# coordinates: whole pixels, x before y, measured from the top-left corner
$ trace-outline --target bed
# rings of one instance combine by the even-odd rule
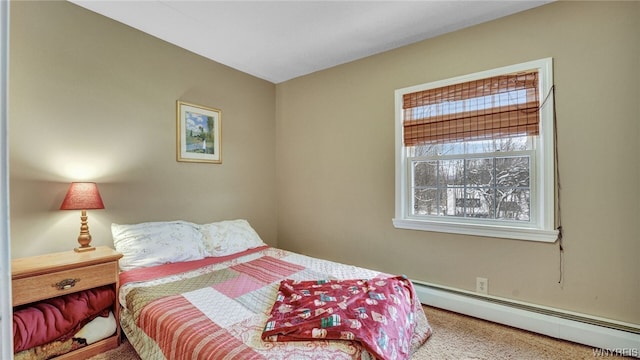
[[[121,328],[142,359],[406,359],[431,336],[431,328],[410,282],[404,277],[306,256],[265,245],[246,220],[229,220],[200,225],[184,221],[156,222],[129,225],[111,224],[115,249],[122,253],[119,296]]]

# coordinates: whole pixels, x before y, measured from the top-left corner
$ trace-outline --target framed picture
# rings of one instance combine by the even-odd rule
[[[180,101],[177,101],[177,161],[188,162],[222,163],[221,148],[221,111],[217,109],[192,104]]]

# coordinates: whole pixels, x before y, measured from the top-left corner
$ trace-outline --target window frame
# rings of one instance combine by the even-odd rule
[[[556,242],[559,233],[555,228],[555,168],[553,96],[549,96],[553,85],[553,62],[551,57],[522,63],[407,87],[395,90],[395,216],[392,223],[396,228],[511,239],[547,242]],[[538,70],[540,102],[545,105],[540,108],[540,129],[530,168],[530,187],[535,193],[535,201],[531,202],[530,221],[523,223],[440,216],[423,216],[417,217],[411,215],[412,197],[412,183],[411,162],[416,158],[408,158],[403,138],[403,95],[410,93],[506,74],[524,71],[534,69]],[[463,155],[461,157],[468,158],[473,156]]]

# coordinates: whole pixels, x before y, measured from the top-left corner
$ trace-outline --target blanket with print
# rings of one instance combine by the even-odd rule
[[[410,358],[411,338],[416,323],[412,315],[417,302],[412,283],[404,277],[398,277],[352,280],[333,280],[299,281],[287,279],[281,281],[275,302],[262,334],[262,339],[266,341],[288,341],[322,339],[359,341],[375,358],[388,360],[405,359]]]

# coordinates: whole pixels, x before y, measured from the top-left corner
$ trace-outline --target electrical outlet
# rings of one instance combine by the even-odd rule
[[[486,278],[477,277],[476,280],[476,292],[479,293],[484,294],[488,294],[488,279]]]

